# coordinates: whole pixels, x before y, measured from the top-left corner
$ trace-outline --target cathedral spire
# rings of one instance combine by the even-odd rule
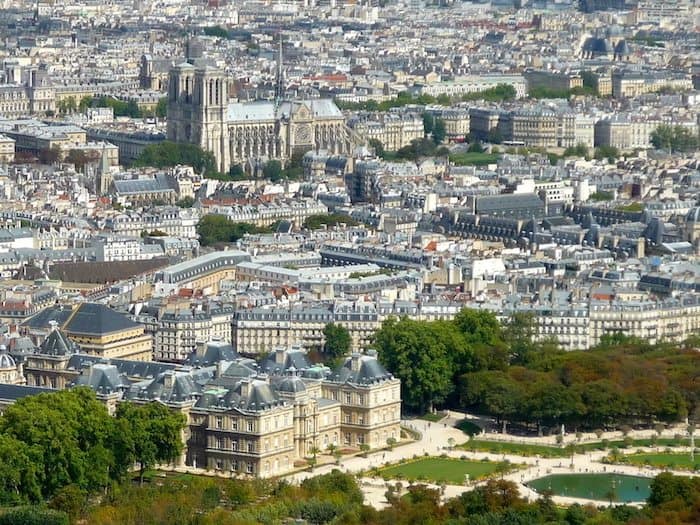
[[[279,36],[279,44],[277,62],[276,80],[275,91],[275,103],[278,108],[283,98],[284,90],[284,84],[283,61],[283,50],[282,35],[280,31]]]

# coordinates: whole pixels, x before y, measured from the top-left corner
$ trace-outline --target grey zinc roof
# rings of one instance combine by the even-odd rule
[[[228,105],[228,119],[231,121],[243,122],[252,121],[273,121],[279,118],[288,118],[292,110],[294,104],[302,104],[306,106],[314,117],[319,119],[330,118],[343,118],[342,112],[331,99],[311,99],[292,103],[288,101],[281,103],[277,111],[273,102],[261,101],[238,103],[232,103]]]
[[[306,391],[306,386],[303,380],[296,376],[289,376],[284,378],[276,384],[276,387],[279,392],[295,393],[302,392]]]
[[[83,303],[78,308],[63,328],[70,333],[93,335],[99,335],[133,329],[141,325],[132,321],[125,316],[103,305],[95,303]]]
[[[218,407],[222,409],[236,409],[242,411],[255,412],[264,410],[284,403],[279,399],[276,393],[267,381],[260,379],[245,379],[237,382],[233,387],[218,387],[211,385],[204,389],[203,395],[198,399],[196,406],[200,408],[211,408]],[[246,384],[248,393],[243,396],[244,389]]]
[[[169,403],[180,403],[195,399],[201,394],[201,387],[197,384],[189,373],[183,372],[168,371],[161,374],[156,379],[140,382],[132,385],[127,393],[127,399],[157,400]]]
[[[75,385],[88,386],[99,394],[107,394],[119,391],[126,388],[129,384],[128,380],[124,375],[120,373],[116,366],[109,364],[97,363],[83,370],[77,379]]]
[[[72,312],[71,308],[60,306],[53,306],[44,309],[23,323],[23,326],[37,329],[50,327],[50,321],[56,321],[60,327],[62,326],[70,316]]]
[[[13,401],[29,396],[53,392],[56,390],[47,388],[30,386],[6,384],[0,383],[0,399],[4,400]]]
[[[217,378],[218,380],[225,379],[233,379],[237,380],[241,378],[252,377],[256,376],[259,372],[257,364],[254,360],[245,358],[239,358],[228,364],[226,362],[222,363],[222,370],[221,377]]]
[[[240,103],[231,103],[228,107],[228,119],[231,121],[259,121],[266,120],[275,121],[275,107],[273,102],[259,101],[258,102]]]
[[[280,374],[291,369],[297,370],[305,370],[311,366],[306,354],[303,350],[295,349],[284,351],[284,360],[281,364],[276,362],[276,352],[271,353],[262,365],[264,371],[271,374]]]
[[[167,177],[163,174],[159,174],[152,178],[130,179],[119,179],[112,181],[118,194],[133,194],[155,192],[160,192],[170,190],[174,191]]]
[[[391,379],[394,377],[384,369],[374,355],[353,355],[338,369],[332,373],[328,380],[340,383],[348,383],[358,385],[368,385]],[[359,360],[354,367],[353,364],[354,360]]]
[[[189,355],[186,361],[186,364],[194,366],[205,366],[212,365],[221,361],[233,361],[239,358],[239,354],[235,351],[230,343],[220,342],[215,341],[213,342],[208,342],[202,355],[197,354],[196,352]]]
[[[142,361],[122,359],[111,359],[106,362],[103,357],[84,354],[76,354],[71,357],[68,362],[67,369],[80,370],[94,363],[107,363],[116,366],[120,374],[125,374],[128,378],[139,379],[148,379],[153,378],[167,371],[176,369],[178,365],[170,363],[164,363],[148,361]]]
[[[480,196],[477,201],[477,211],[480,213],[487,213],[493,210],[503,210],[533,207],[543,207],[545,203],[535,194],[527,193],[521,194],[505,194],[490,196]]]
[[[72,341],[60,330],[57,329],[52,331],[40,345],[39,353],[44,355],[57,356],[66,356],[74,354],[79,351],[78,345]]]

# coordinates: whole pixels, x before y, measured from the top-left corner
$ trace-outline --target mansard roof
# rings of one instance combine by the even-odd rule
[[[344,364],[330,375],[327,380],[338,383],[347,383],[357,385],[369,385],[393,379],[393,376],[381,365],[377,359],[376,354],[372,352],[365,355],[359,354],[355,354],[346,360]]]
[[[69,356],[79,352],[79,348],[77,344],[72,341],[59,329],[53,329],[41,344],[39,350],[40,354],[58,357],[61,356]]]
[[[121,374],[115,365],[100,363],[96,363],[83,370],[74,384],[88,386],[99,394],[108,394],[118,392],[128,387],[129,382],[125,375]]]

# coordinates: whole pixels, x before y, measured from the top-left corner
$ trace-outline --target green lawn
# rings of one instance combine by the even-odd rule
[[[475,479],[487,476],[497,471],[500,463],[484,461],[474,461],[445,458],[432,458],[419,459],[414,461],[385,468],[380,471],[382,476],[412,480],[422,480],[436,482],[444,482],[454,484],[462,484],[465,480],[465,475],[469,475],[470,479]]]
[[[570,451],[565,447],[552,446],[492,441],[481,439],[473,439],[459,447],[464,450],[480,452],[487,452],[497,454],[510,454],[524,456],[537,456],[554,458],[561,457],[569,457]],[[628,440],[626,444],[624,440],[601,441],[582,444],[576,444],[575,449],[576,453],[584,453],[589,451],[619,448],[631,448],[657,446],[664,447],[671,447],[679,445],[687,446],[690,441],[686,438],[679,440],[668,438],[654,440],[648,439],[640,439]]]
[[[440,413],[427,413],[419,417],[419,419],[428,421],[433,422],[437,422],[443,419],[444,415]]]
[[[473,439],[468,442],[460,446],[460,448],[468,451],[485,452],[496,454],[511,454],[523,456],[560,457],[567,457],[569,454],[566,449],[553,446],[524,444]]]
[[[493,154],[473,152],[468,152],[466,153],[456,153],[449,156],[451,162],[458,166],[463,166],[470,165],[481,166],[496,163],[500,155],[498,154]]]
[[[624,455],[622,462],[635,465],[648,465],[654,467],[689,470],[700,470],[700,453],[696,453],[694,460],[691,460],[689,453],[636,453],[638,454]]]

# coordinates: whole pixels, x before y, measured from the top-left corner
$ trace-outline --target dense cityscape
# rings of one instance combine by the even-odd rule
[[[696,0],[369,0],[349,1],[167,0],[100,1],[0,0],[0,524],[214,524],[691,525],[700,523],[700,467],[694,429],[700,417],[700,3]]]

